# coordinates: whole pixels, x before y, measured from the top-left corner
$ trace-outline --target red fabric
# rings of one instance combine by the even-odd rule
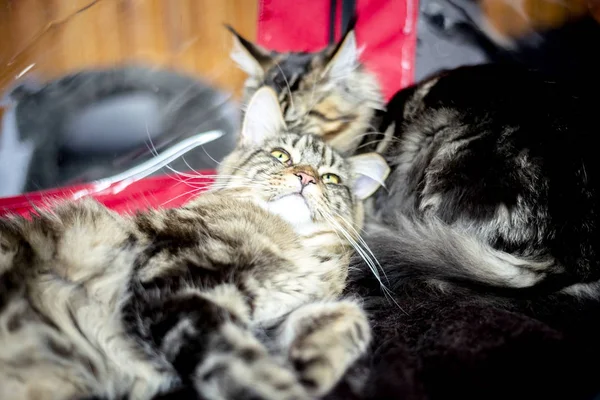
[[[418,0],[356,0],[357,21],[356,32],[359,47],[364,46],[364,51],[361,57],[367,68],[377,75],[387,101],[400,89],[413,83],[416,45],[416,24],[418,12]],[[258,43],[268,48],[280,51],[313,51],[321,49],[328,45],[330,9],[330,0],[261,0],[259,8]],[[337,0],[336,41],[340,38],[341,0]]]
[[[11,214],[27,215],[34,210],[34,206],[42,208],[52,204],[53,200],[67,199],[74,200],[90,196],[94,198],[109,208],[122,213],[126,213],[149,208],[170,208],[182,205],[193,197],[205,190],[196,188],[199,186],[207,186],[212,183],[212,179],[200,177],[191,180],[185,177],[169,175],[163,176],[150,177],[134,182],[113,184],[107,187],[99,187],[94,184],[79,185],[45,191],[33,192],[20,196],[4,198],[0,198],[0,215]],[[203,171],[201,175],[212,175],[216,171]],[[191,185],[185,184],[186,179]]]

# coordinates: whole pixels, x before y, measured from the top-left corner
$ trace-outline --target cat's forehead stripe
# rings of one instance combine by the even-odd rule
[[[327,160],[328,147],[326,146],[322,146],[321,153],[321,159],[324,160],[326,164],[330,166],[330,164]]]
[[[321,140],[313,135],[308,135],[292,134],[284,137],[283,143],[291,147],[300,152],[302,159],[300,162],[308,162],[317,163],[328,167],[341,166],[343,159]]]
[[[320,143],[315,140],[313,136],[311,136],[310,139],[310,143],[313,153],[318,154],[322,153],[321,152],[321,146],[319,146]]]
[[[331,159],[330,158],[329,166],[337,166],[341,165],[343,161],[341,157],[336,153],[330,149],[330,151],[329,151]]]
[[[255,158],[255,156],[261,152],[263,151],[260,149],[253,151],[252,153],[248,155],[246,159],[240,163],[237,167],[237,169],[234,173],[234,174],[238,171],[244,171],[244,167],[251,161]]]

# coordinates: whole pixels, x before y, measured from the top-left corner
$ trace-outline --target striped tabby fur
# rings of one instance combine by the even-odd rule
[[[213,189],[181,208],[149,211],[130,216],[119,215],[90,200],[60,204],[29,219],[17,217],[0,219],[0,399],[152,398],[156,396],[179,398],[185,393],[204,399],[306,399],[326,394],[369,345],[370,329],[358,302],[337,299],[345,287],[352,240],[362,224],[362,200],[374,192],[387,175],[389,169],[381,157],[371,154],[346,159],[316,137],[285,128],[275,95],[267,88],[257,91],[248,108],[238,147],[223,163]]]
[[[265,85],[274,89],[277,93],[288,126],[322,137],[339,151],[353,152],[360,143],[363,136],[370,128],[371,121],[377,110],[383,109],[384,100],[375,76],[364,68],[359,59],[360,52],[352,26],[339,43],[317,52],[278,52],[265,49],[246,40],[229,27],[234,36],[234,46],[231,56],[248,75],[245,85],[244,102],[246,103],[257,89]]]

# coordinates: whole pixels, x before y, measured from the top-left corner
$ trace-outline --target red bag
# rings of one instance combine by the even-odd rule
[[[355,30],[359,47],[365,46],[361,59],[368,69],[377,75],[387,101],[399,90],[413,83],[415,59],[418,0],[297,0],[293,2],[286,0],[264,0],[260,1],[258,28],[258,43],[267,48],[279,51],[312,51],[319,50],[339,40],[352,16],[357,15]]]
[[[413,83],[416,42],[417,0],[297,0],[293,2],[286,0],[261,0],[258,25],[258,43],[266,47],[281,51],[303,50],[308,51],[318,50],[338,40],[353,15],[357,17],[355,29],[359,46],[365,46],[361,57],[366,66],[377,76],[387,100],[397,91]],[[91,196],[110,208],[119,212],[128,212],[151,207],[178,207],[204,190],[211,180],[203,177],[194,178],[193,187],[185,183],[190,177],[168,175],[159,177],[150,177],[131,182],[124,181],[101,186],[95,183],[27,194],[8,198],[0,198],[0,215],[11,213],[25,215],[31,212],[34,206],[43,208],[56,199],[76,199]],[[208,176],[215,171],[204,171]]]
[[[212,183],[212,179],[200,176],[193,179],[185,176],[173,175],[163,175],[165,176],[149,177],[133,182],[123,181],[106,186],[93,183],[56,189],[52,190],[35,192],[13,197],[0,198],[0,215],[11,214],[27,215],[34,210],[34,206],[40,208],[51,206],[54,201],[62,199],[70,199],[75,200],[85,197],[91,196],[109,208],[121,213],[130,213],[148,208],[170,208],[180,206],[204,190]],[[213,175],[215,171],[201,171],[201,174]]]

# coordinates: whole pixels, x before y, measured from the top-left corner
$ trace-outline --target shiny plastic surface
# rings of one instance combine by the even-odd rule
[[[149,177],[134,181],[127,181],[112,183],[107,186],[97,183],[86,184],[30,193],[14,197],[0,198],[0,215],[13,214],[25,216],[35,212],[36,208],[43,208],[52,205],[55,201],[68,198],[75,200],[85,197],[92,197],[109,208],[120,213],[130,213],[149,208],[168,208],[180,206],[209,187],[213,180],[209,177],[205,177],[201,175],[211,175],[215,171],[201,171],[199,175],[192,179],[183,175],[168,175]]]

